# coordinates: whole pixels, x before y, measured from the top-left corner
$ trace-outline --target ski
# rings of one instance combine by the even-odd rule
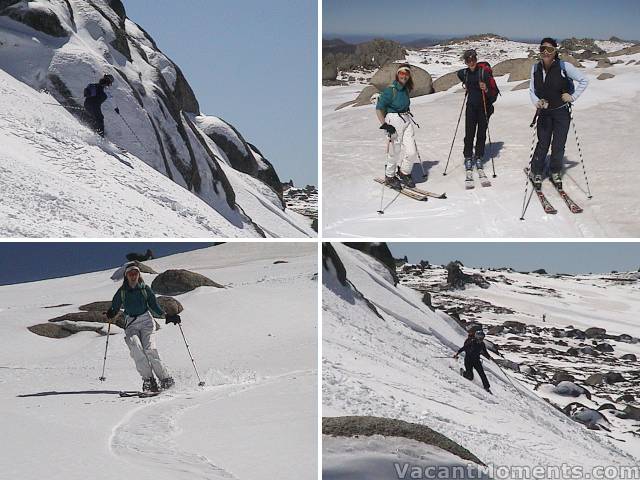
[[[575,214],[582,213],[583,209],[571,199],[567,193],[561,188],[560,188],[555,184],[553,185],[558,192],[571,212]]]
[[[414,190],[413,191],[429,197],[440,199],[446,199],[446,193],[444,193],[440,194],[424,190],[417,187],[410,188],[410,190]]]
[[[132,391],[121,391],[119,394],[120,397],[129,397],[148,398],[157,396],[162,392],[152,392]]]
[[[428,196],[418,192],[408,187],[404,187],[399,190],[393,189],[387,186],[391,190],[402,194],[408,197],[418,201],[428,201]],[[384,180],[379,178],[374,178],[375,182],[382,184],[386,186]]]
[[[475,185],[472,170],[468,170],[466,171],[465,184],[465,189],[467,190],[474,189]]]
[[[482,168],[478,168],[477,171],[480,181],[482,187],[489,187],[493,185]]]
[[[536,189],[532,181],[529,176],[529,172],[526,167],[524,170],[526,176],[535,192],[537,197],[542,205],[543,209],[546,214],[557,214],[557,209],[555,209],[549,201],[544,193],[540,190]]]

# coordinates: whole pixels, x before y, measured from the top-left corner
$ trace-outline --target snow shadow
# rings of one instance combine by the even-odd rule
[[[118,390],[86,390],[82,391],[49,391],[27,394],[16,395],[20,398],[49,396],[56,395],[74,395],[97,394],[118,394],[121,392]]]

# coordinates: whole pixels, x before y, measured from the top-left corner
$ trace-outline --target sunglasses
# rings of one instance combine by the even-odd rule
[[[542,53],[553,53],[556,51],[556,47],[550,46],[540,46],[539,50],[541,54]]]
[[[126,273],[128,274],[125,275],[130,276],[139,275],[139,272],[136,270],[132,270]]]
[[[399,73],[398,71],[398,76],[401,76],[410,77],[410,73],[406,71],[400,71]]]

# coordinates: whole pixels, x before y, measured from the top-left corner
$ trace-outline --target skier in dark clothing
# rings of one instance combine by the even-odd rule
[[[474,380],[473,368],[477,371],[482,381],[483,386],[486,391],[490,393],[490,385],[483,368],[480,358],[482,354],[488,359],[494,361],[489,355],[484,342],[484,333],[481,329],[477,331],[472,328],[463,346],[457,352],[453,357],[457,359],[460,353],[465,352],[465,370],[462,375],[469,380]]]
[[[588,81],[572,64],[559,59],[557,42],[553,39],[547,37],[540,42],[540,54],[541,60],[532,66],[530,84],[530,94],[531,100],[538,112],[537,125],[538,142],[531,162],[530,178],[535,188],[540,190],[543,179],[547,152],[551,146],[551,155],[549,168],[551,180],[558,188],[562,188],[561,176],[565,146],[571,119],[569,107],[587,89]]]
[[[105,74],[99,82],[87,85],[84,90],[84,95],[85,99],[84,104],[85,111],[87,115],[87,121],[90,127],[101,136],[104,137],[104,117],[102,113],[101,106],[109,97],[105,91],[112,85],[114,80],[113,76],[109,74]],[[119,110],[117,107],[113,110],[119,114]]]
[[[467,102],[465,113],[465,132],[463,156],[468,180],[472,179],[472,170],[474,165],[479,171],[483,170],[483,159],[485,151],[486,135],[489,119],[494,111],[493,103],[496,101],[498,92],[489,64],[485,62],[478,62],[476,50],[466,50],[463,55],[463,59],[467,67],[458,71],[457,75],[466,90]],[[474,138],[475,140],[475,156],[474,153]]]

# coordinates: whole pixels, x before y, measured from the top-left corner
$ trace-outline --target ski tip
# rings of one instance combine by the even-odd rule
[[[593,198],[592,195],[590,195],[587,197],[589,200]]]
[[[444,174],[443,172],[443,176],[446,176],[447,175],[446,171]]]
[[[377,213],[381,215],[385,214],[384,213],[382,210],[378,210]]]
[[[198,386],[203,387],[205,386],[205,382],[203,381],[202,381],[198,383]]]

